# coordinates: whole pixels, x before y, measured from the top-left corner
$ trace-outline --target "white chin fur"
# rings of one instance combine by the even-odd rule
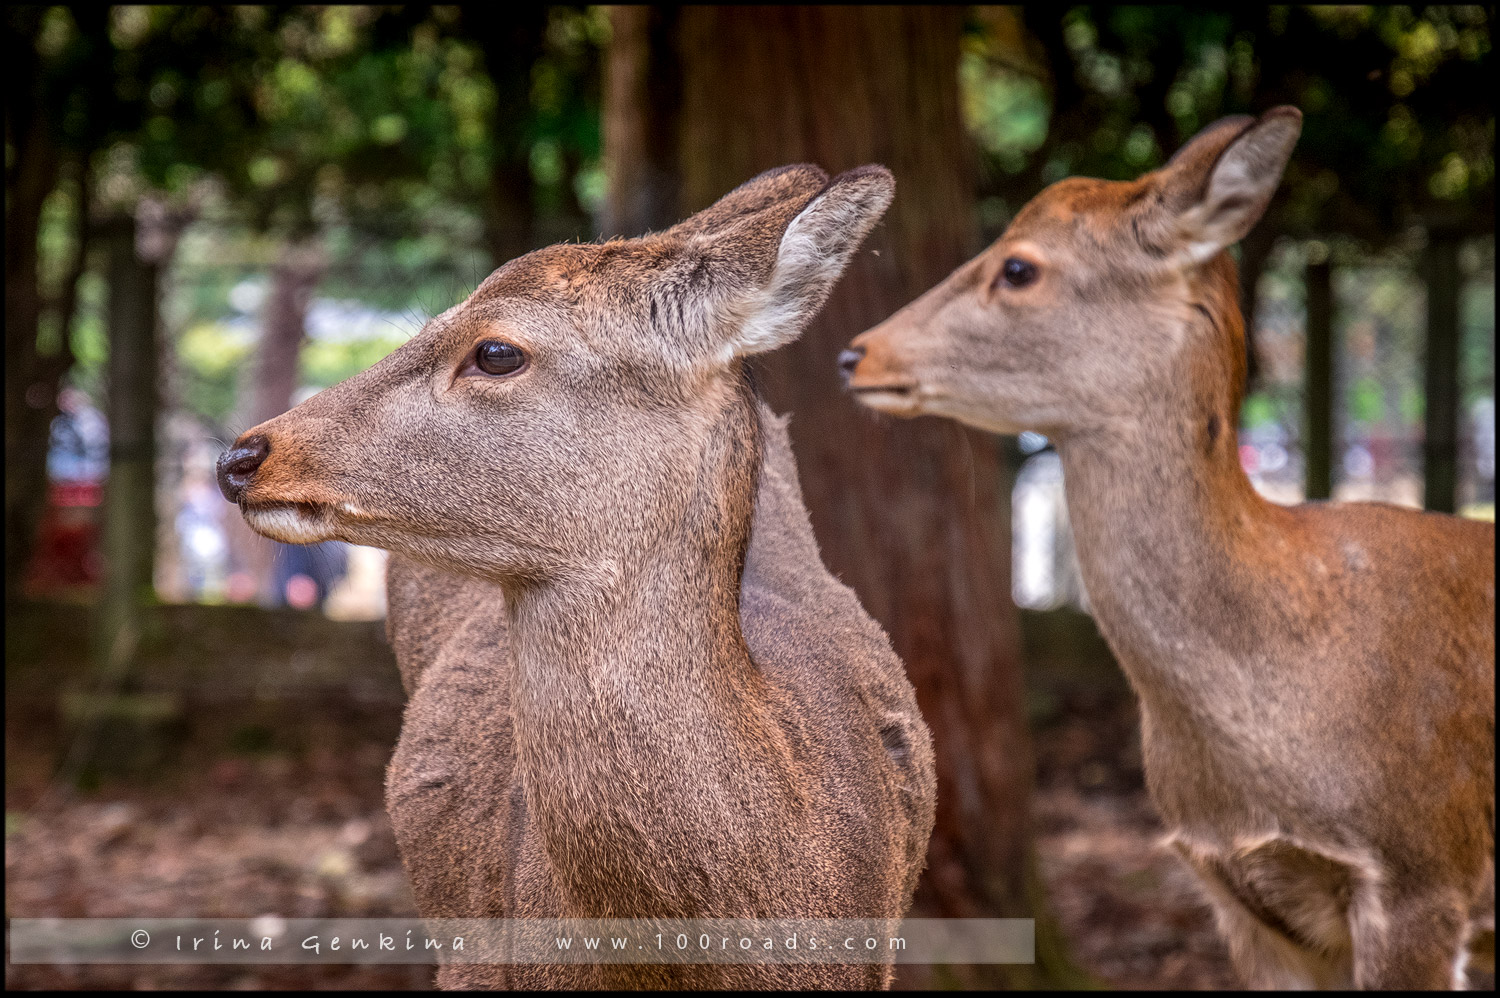
[[[255,531],[273,539],[287,543],[302,544],[311,544],[331,539],[331,534],[323,516],[306,514],[298,507],[276,507],[267,509],[250,508],[244,511],[245,520]]]
[[[864,405],[876,410],[900,416],[913,416],[921,414],[915,399],[911,393],[903,392],[890,392],[870,390],[862,390],[855,393],[855,398]]]

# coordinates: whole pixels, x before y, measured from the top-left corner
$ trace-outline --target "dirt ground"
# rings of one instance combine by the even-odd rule
[[[378,624],[337,624],[309,615],[224,608],[166,608],[147,648],[155,686],[176,691],[162,720],[106,727],[94,757],[130,763],[134,773],[90,766],[58,780],[64,745],[57,687],[87,653],[73,611],[54,607],[7,629],[6,776],[6,916],[412,916],[415,912],[382,803],[383,770],[399,731],[402,693]],[[1142,790],[1135,708],[1121,679],[1096,669],[1055,668],[1030,676],[1037,748],[1036,844],[1050,902],[1080,967],[1107,987],[1133,989],[1225,988],[1236,984],[1208,911],[1183,870],[1155,844],[1161,832]],[[6,963],[7,988],[426,988],[432,979],[429,967],[35,966]]]

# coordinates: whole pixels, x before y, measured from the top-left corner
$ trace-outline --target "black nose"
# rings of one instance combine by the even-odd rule
[[[852,376],[856,367],[865,354],[864,347],[852,347],[842,351],[837,362],[843,378],[846,383]]]
[[[217,464],[217,479],[221,492],[228,501],[237,502],[240,495],[250,484],[255,473],[270,453],[270,443],[264,435],[257,434],[243,440],[236,446],[224,452],[219,458]]]

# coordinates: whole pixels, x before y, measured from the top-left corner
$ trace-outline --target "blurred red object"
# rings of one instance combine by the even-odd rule
[[[26,589],[34,593],[43,593],[61,588],[96,584],[100,577],[101,559],[99,551],[101,484],[94,481],[50,482],[46,507],[38,532],[37,541],[25,582]]]

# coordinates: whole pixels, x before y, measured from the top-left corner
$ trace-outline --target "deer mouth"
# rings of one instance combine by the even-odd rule
[[[915,415],[921,410],[916,383],[888,383],[872,385],[850,385],[849,390],[861,403],[874,409],[898,415]]]
[[[311,544],[333,539],[336,526],[333,507],[320,503],[304,502],[261,502],[242,505],[242,513],[248,525],[258,533],[275,540],[295,544]]]

